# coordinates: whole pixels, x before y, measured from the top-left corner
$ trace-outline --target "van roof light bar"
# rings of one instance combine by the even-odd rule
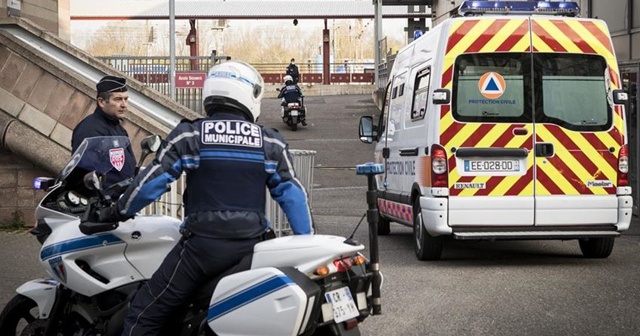
[[[552,15],[577,17],[580,13],[580,8],[576,2],[559,2],[537,1],[463,1],[458,10],[459,16],[475,16],[487,14],[514,15],[530,15],[534,14],[543,15]]]

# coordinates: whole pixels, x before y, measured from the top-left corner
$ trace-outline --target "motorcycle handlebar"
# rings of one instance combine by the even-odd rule
[[[103,232],[114,230],[118,228],[119,224],[117,223],[110,223],[88,222],[80,222],[79,228],[82,233],[86,235],[90,235]]]

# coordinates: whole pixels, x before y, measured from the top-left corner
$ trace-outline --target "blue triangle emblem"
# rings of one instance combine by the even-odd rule
[[[485,88],[485,91],[500,91],[500,90],[496,82],[495,83],[495,78],[491,77],[493,78],[490,78]]]

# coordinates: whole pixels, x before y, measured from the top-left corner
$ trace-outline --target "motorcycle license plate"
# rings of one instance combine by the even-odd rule
[[[290,114],[292,115],[290,116],[298,116],[299,114],[298,110],[291,110]]]
[[[358,316],[359,312],[350,291],[348,287],[344,287],[331,291],[325,293],[325,298],[327,302],[331,304],[333,314],[333,318],[336,323],[342,322]]]

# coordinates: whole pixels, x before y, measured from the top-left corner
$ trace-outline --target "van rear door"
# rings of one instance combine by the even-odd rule
[[[618,219],[618,199],[616,195],[618,155],[625,138],[623,110],[613,105],[611,91],[620,87],[618,71],[612,45],[605,24],[597,20],[577,19],[541,18],[533,17],[531,21],[534,74],[533,88],[536,114],[535,125],[536,140],[535,145],[535,194],[536,200],[535,225],[591,225],[616,223]]]
[[[442,86],[452,89],[452,104],[442,106],[440,124],[440,143],[448,153],[449,183],[449,226],[534,226],[534,163],[533,150],[535,138],[533,100],[531,94],[532,86],[531,40],[528,17],[505,19],[495,18],[459,19],[452,22],[445,58]]]

